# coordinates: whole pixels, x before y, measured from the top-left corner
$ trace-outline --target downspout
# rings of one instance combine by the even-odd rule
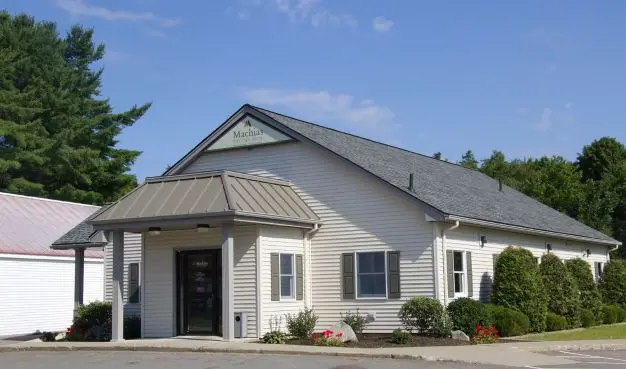
[[[315,223],[311,229],[304,233],[304,255],[305,271],[304,269],[305,277],[305,292],[304,296],[305,300],[305,306],[308,308],[312,308],[312,275],[311,252],[311,238],[313,234],[319,231],[319,224]]]
[[[608,257],[609,255],[609,261],[610,259],[611,252],[618,250],[620,246],[620,244],[616,244],[618,245],[614,245],[616,246],[610,249],[609,250]]]
[[[443,275],[443,281],[444,289],[443,287],[444,301],[444,307],[448,305],[448,293],[447,262],[446,245],[445,240],[446,232],[453,230],[459,227],[460,223],[457,219],[454,224],[448,228],[443,228],[441,234],[442,241],[443,267],[444,272]]]

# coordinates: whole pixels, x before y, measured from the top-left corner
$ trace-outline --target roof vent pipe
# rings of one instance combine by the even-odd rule
[[[501,178],[497,181],[499,181],[499,191],[503,191],[503,180]]]
[[[414,174],[412,173],[410,173],[409,178],[409,191],[414,192]]]

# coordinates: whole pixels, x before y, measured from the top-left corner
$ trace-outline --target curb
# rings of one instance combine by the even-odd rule
[[[301,351],[259,348],[259,349],[216,348],[202,347],[191,348],[177,347],[132,346],[41,346],[0,346],[0,353],[5,352],[62,352],[81,351],[104,352],[121,352],[125,351],[146,352],[199,353],[251,354],[287,355],[296,356],[326,356],[349,357],[358,357],[392,359],[436,361],[461,362],[457,360],[453,360],[439,357],[419,355],[384,353],[353,352],[335,351]]]
[[[563,343],[544,347],[540,347],[518,348],[525,351],[529,351],[539,353],[545,352],[564,351],[595,351],[618,350],[626,350],[626,343],[616,343],[614,344],[610,343],[588,344],[571,344]]]

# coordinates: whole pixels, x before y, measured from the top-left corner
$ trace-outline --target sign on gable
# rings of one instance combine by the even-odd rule
[[[234,125],[210,146],[205,151],[212,151],[243,147],[269,144],[293,140],[290,137],[270,127],[251,117],[246,116]]]

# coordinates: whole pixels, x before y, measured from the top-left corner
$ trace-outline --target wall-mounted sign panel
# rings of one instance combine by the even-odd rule
[[[291,141],[292,138],[268,126],[253,118],[248,116],[243,118],[233,126],[210,146],[205,151],[213,151],[252,146],[276,143],[286,141]]]

